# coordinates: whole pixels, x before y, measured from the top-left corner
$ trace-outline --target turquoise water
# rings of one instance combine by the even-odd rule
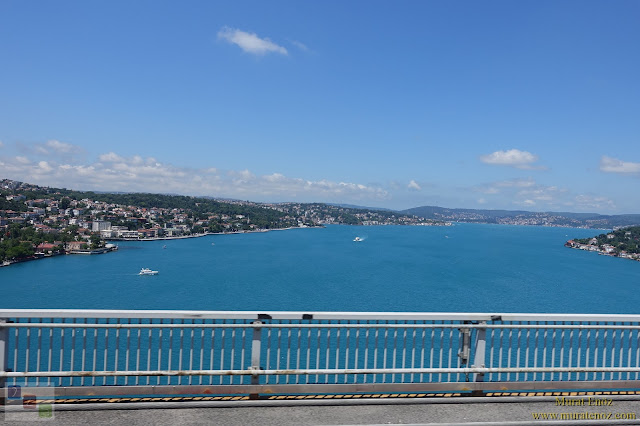
[[[62,256],[0,268],[1,308],[170,309],[215,310],[400,311],[623,313],[640,313],[640,263],[566,248],[562,245],[567,239],[596,235],[602,231],[580,229],[468,224],[449,227],[380,226],[376,227],[331,226],[326,228],[289,230],[255,234],[214,235],[195,239],[148,242],[122,242],[118,252],[93,256]],[[137,276],[141,267],[159,270],[158,276]],[[352,242],[355,236],[364,237],[364,242]]]

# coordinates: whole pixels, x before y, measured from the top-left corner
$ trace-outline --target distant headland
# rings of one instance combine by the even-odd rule
[[[593,238],[577,239],[573,239],[566,242],[565,246],[572,248],[589,251],[598,252],[599,254],[629,259],[640,261],[640,225],[635,227],[621,228],[609,233],[599,235]]]

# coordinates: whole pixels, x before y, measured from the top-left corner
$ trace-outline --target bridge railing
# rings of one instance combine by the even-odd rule
[[[109,394],[204,394],[321,393],[456,391],[562,389],[638,389],[640,382],[640,315],[500,314],[464,313],[273,312],[60,310],[6,310],[0,310],[0,385],[54,386],[66,395]]]

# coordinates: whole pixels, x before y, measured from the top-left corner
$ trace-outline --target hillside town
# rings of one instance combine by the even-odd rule
[[[588,239],[573,239],[566,242],[565,246],[576,249],[590,251],[605,255],[640,261],[640,227],[631,227],[618,229],[606,234],[601,234],[598,236]]]
[[[0,183],[0,265],[62,254],[100,254],[117,249],[116,241],[144,241],[163,239],[190,238],[216,233],[264,232],[269,230],[323,226],[329,224],[375,225],[449,225],[451,224],[393,212],[350,208],[324,204],[311,204],[291,203],[273,204],[234,200],[218,200],[202,198],[153,194],[100,194],[45,187],[4,179]]]

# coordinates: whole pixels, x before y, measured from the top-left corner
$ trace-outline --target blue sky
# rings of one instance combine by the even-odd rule
[[[4,1],[0,5],[0,176],[45,185],[90,190],[163,192],[236,198],[258,201],[321,201],[396,208],[435,205],[447,207],[494,208],[611,213],[640,213],[640,24],[640,4],[636,1],[470,1],[164,2]]]

